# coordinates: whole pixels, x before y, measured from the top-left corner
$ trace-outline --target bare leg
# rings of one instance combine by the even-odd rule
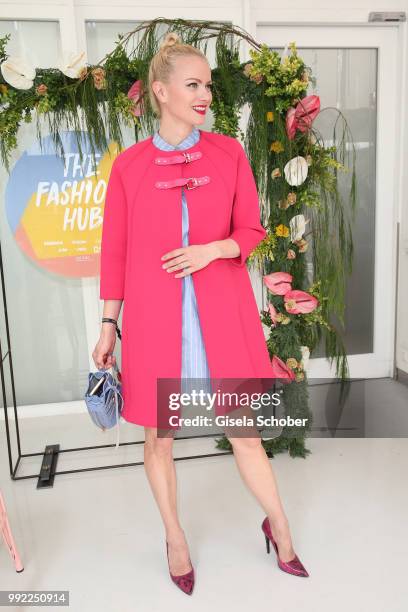
[[[284,561],[290,561],[295,555],[291,539],[288,522],[281,502],[275,477],[271,464],[262,445],[260,437],[229,437],[227,428],[225,432],[233,447],[234,456],[242,479],[259,502],[268,517],[272,533],[278,545],[280,559]]]
[[[187,573],[192,569],[189,559],[189,551],[184,532],[179,521],[177,507],[177,486],[175,464],[172,453],[173,445],[173,437],[171,436],[165,438],[157,437],[157,428],[145,427],[144,462],[145,471],[165,526],[165,533],[168,544],[170,572],[174,575],[179,575]]]

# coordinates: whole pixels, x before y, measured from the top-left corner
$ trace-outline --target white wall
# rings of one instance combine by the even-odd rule
[[[368,16],[371,11],[408,11],[408,0],[370,0],[344,0],[340,2],[332,0],[298,0],[230,1],[209,0],[205,2],[194,0],[178,0],[176,4],[160,2],[139,3],[131,0],[123,1],[101,0],[97,3],[90,0],[62,0],[57,3],[53,0],[30,0],[26,1],[14,0],[13,3],[0,2],[0,19],[58,19],[60,23],[62,50],[85,49],[85,19],[127,21],[177,16],[193,19],[233,20],[235,24],[242,27],[256,37],[256,24],[260,22],[272,24],[302,24],[306,23],[337,24],[363,24],[368,22]],[[408,54],[407,22],[399,26],[401,58],[401,106],[402,110],[400,129],[396,135],[400,152],[400,164],[395,169],[395,179],[397,186],[397,208],[395,216],[389,218],[400,223],[399,270],[396,340],[396,366],[408,373],[408,319],[407,315],[408,289],[408,219],[407,200],[408,184],[405,159],[408,159],[408,132],[407,119],[408,87],[406,75]],[[397,224],[394,231],[397,240]]]

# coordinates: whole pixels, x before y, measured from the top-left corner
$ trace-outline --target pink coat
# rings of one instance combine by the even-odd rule
[[[257,305],[245,263],[249,254],[267,234],[261,224],[257,189],[251,168],[241,143],[230,136],[200,130],[200,141],[184,151],[163,151],[154,146],[150,137],[131,146],[120,154],[113,163],[106,197],[102,235],[100,277],[100,299],[123,299],[121,368],[124,405],[122,415],[126,421],[149,427],[157,427],[157,377],[180,378],[181,372],[182,280],[162,268],[161,255],[182,246],[182,215],[180,186],[172,186],[171,181],[184,177],[207,177],[196,187],[185,191],[189,214],[189,244],[203,244],[232,237],[240,246],[240,256],[233,258],[218,258],[192,275],[211,378],[275,377],[268,351]],[[201,153],[186,164],[184,154]]]

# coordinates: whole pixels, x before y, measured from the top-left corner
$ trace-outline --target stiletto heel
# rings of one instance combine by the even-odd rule
[[[266,545],[268,554],[270,551],[270,543],[271,541],[276,553],[278,566],[281,570],[291,574],[303,577],[308,577],[309,575],[307,571],[296,554],[294,558],[287,562],[282,561],[279,556],[277,543],[275,541],[272,535],[268,518],[266,516],[261,525],[261,528],[265,536]]]
[[[168,554],[168,544],[166,540],[167,557],[170,576],[172,580],[176,585],[179,588],[188,595],[192,594],[195,582],[194,568],[192,564],[190,558],[189,560],[192,567],[192,570],[191,570],[185,574],[181,575],[171,575]]]

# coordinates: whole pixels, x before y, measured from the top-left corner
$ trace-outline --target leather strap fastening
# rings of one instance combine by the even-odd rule
[[[198,159],[202,157],[202,153],[199,151],[195,151],[197,152],[189,153],[188,152],[166,157],[155,157],[155,163],[159,165],[166,165],[180,163],[188,163]]]
[[[155,187],[162,189],[181,186],[185,186],[189,190],[202,185],[207,184],[210,180],[210,176],[204,176],[202,177],[197,177],[183,178],[183,177],[176,179],[165,181],[159,181],[155,183]]]

